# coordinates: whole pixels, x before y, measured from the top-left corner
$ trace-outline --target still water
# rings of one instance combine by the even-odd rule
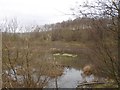
[[[82,70],[78,70],[74,68],[64,68],[64,70],[63,75],[59,76],[57,79],[58,88],[76,88],[76,87],[78,84],[83,82],[84,80],[85,79],[87,80],[85,81],[90,81],[94,79],[93,77],[89,77],[83,78],[81,74],[83,73]],[[55,88],[56,87],[55,80],[56,79],[53,79],[49,81],[48,84],[47,88]]]
[[[82,75],[83,71],[82,70],[78,70],[74,68],[69,68],[65,67],[64,70],[63,74],[62,75],[57,77],[57,84],[58,88],[76,88],[78,84],[83,82],[85,79],[87,82],[91,82],[94,78],[94,76],[92,75],[88,77],[83,78]],[[44,88],[56,88],[56,83],[55,85],[56,81],[55,83],[55,78],[51,79],[48,81],[47,87],[46,85]],[[22,83],[23,79],[23,76],[19,75],[17,75],[17,76],[19,83]],[[14,74],[15,73],[11,70],[10,69],[9,73],[12,79],[15,79]],[[34,72],[33,77],[35,81],[36,81],[36,80],[38,77]],[[5,72],[8,73],[8,71]],[[44,79],[44,76],[43,77]]]

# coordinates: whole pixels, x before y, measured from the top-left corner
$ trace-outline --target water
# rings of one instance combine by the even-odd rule
[[[63,75],[59,76],[57,79],[58,88],[76,88],[76,86],[80,83],[82,83],[86,78],[86,81],[90,81],[93,80],[93,76],[91,79],[91,77],[83,78],[81,74],[83,73],[82,70],[78,70],[74,68],[64,68],[64,70]],[[48,84],[47,88],[55,88],[56,87],[55,83],[55,79],[53,79],[49,81]]]
[[[62,75],[57,77],[57,82],[58,88],[76,88],[77,86],[77,84],[78,86],[80,82],[81,84],[85,79],[87,82],[91,82],[94,78],[94,76],[93,75],[83,78],[82,73],[84,72],[82,70],[78,70],[74,68],[66,68],[65,66],[64,71]],[[48,82],[48,85],[44,87],[47,88],[56,88],[55,82],[55,78],[52,79],[51,78]],[[23,76],[19,75],[17,75],[18,80],[21,84],[23,81]],[[13,77],[14,74],[12,70],[10,70],[10,73],[9,73],[11,77],[11,78],[15,79],[14,75]],[[35,82],[38,76],[34,73],[33,76]],[[8,71],[5,72],[8,73]]]

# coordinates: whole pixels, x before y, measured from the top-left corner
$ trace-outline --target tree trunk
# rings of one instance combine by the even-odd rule
[[[120,50],[120,2],[119,0],[118,7],[119,7],[118,14],[118,77],[119,79],[118,88],[120,88],[120,65],[119,67],[120,63],[120,54],[119,56]]]
[[[57,78],[57,77],[56,75],[55,80],[56,90],[58,90]]]

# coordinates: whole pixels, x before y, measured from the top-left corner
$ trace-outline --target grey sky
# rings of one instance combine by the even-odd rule
[[[18,21],[20,21],[20,23],[25,24],[40,24],[40,25],[53,23],[60,22],[64,20],[69,20],[67,19],[71,18],[73,17],[69,15],[65,15],[64,13],[68,13],[68,14],[71,13],[70,8],[74,6],[76,2],[76,1],[80,1],[78,2],[81,3],[85,1],[86,0],[0,0],[0,20],[3,20],[5,18],[9,19],[10,18],[17,18]],[[65,12],[63,13],[61,12]]]

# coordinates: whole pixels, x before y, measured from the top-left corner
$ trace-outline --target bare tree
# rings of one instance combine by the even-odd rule
[[[95,4],[95,2],[93,3],[94,4],[84,3],[84,5],[80,5],[76,8],[78,9],[72,9],[75,16],[76,15],[78,17],[82,17],[82,16],[91,18],[91,21],[88,21],[90,25],[92,28],[89,29],[91,36],[92,41],[93,39],[93,45],[92,50],[97,58],[94,57],[93,59],[98,59],[96,63],[101,73],[103,73],[104,72],[107,76],[112,78],[114,79],[116,84],[120,87],[120,74],[118,70],[120,70],[119,64],[120,65],[119,61],[119,56],[117,51],[119,50],[120,34],[120,1],[118,0],[105,0],[107,1],[102,0],[98,0]],[[100,65],[100,63],[101,63],[103,64]],[[98,65],[97,63],[99,63],[99,65]]]
[[[6,32],[3,32],[3,43],[2,41],[3,49],[2,47],[3,55],[2,59],[3,61],[2,67],[3,73],[2,77],[3,79],[3,88],[14,88],[18,87],[29,88],[37,87],[38,88],[43,88],[47,83],[49,79],[49,77],[47,76],[43,77],[47,70],[48,69],[45,69],[41,63],[39,66],[40,67],[35,67],[34,64],[36,65],[40,63],[35,64],[37,63],[34,60],[36,56],[35,55],[31,46],[32,46],[31,39],[29,35],[29,33],[23,33],[24,37],[19,36],[22,35],[16,32],[17,28],[16,24],[11,24],[9,27],[8,24],[6,28],[5,26],[2,28],[6,30]],[[12,32],[9,32],[11,29],[12,26]],[[15,34],[15,38],[14,36]]]

